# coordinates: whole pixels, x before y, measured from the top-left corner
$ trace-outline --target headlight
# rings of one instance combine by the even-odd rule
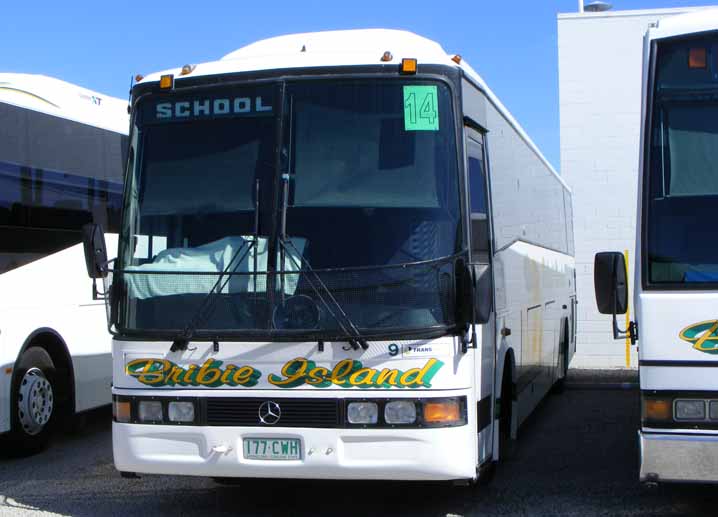
[[[378,407],[376,403],[372,402],[352,402],[348,404],[347,411],[347,419],[350,424],[376,424],[378,420]]]
[[[710,404],[709,414],[711,420],[718,420],[718,401],[711,401]]]
[[[193,402],[179,401],[171,401],[168,405],[168,420],[175,422],[193,422],[195,419],[195,411]]]
[[[702,400],[676,400],[675,405],[675,419],[680,420],[701,421],[706,419],[706,411],[705,402]]]
[[[415,422],[417,415],[416,406],[413,401],[391,401],[386,404],[384,411],[384,418],[387,424],[411,424]]]
[[[138,416],[140,421],[147,422],[158,422],[163,420],[162,404],[160,401],[148,400],[141,400],[138,405]]]

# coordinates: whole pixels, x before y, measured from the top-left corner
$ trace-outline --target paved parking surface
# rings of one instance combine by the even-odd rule
[[[485,488],[468,489],[422,484],[346,482],[268,482],[228,487],[216,485],[212,480],[155,475],[132,481],[120,478],[112,466],[109,412],[102,411],[91,414],[87,427],[80,433],[59,438],[52,448],[38,456],[18,460],[0,458],[0,515],[71,515],[84,516],[107,515],[339,515],[577,515],[718,515],[718,490],[709,486],[667,486],[651,490],[640,487],[637,482],[637,460],[636,427],[638,419],[638,394],[636,390],[608,389],[588,377],[573,376],[573,388],[560,395],[551,395],[521,430],[519,444],[512,459],[501,465],[492,484]]]

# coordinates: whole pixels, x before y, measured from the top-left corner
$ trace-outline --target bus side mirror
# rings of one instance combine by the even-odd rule
[[[595,255],[594,268],[594,284],[598,311],[602,314],[616,315],[627,313],[628,291],[626,267],[624,255],[619,252],[602,252]]]
[[[486,264],[472,264],[474,283],[474,301],[475,313],[474,322],[477,324],[484,324],[489,322],[493,304],[493,294],[491,276],[491,267]]]
[[[104,233],[103,229],[101,225],[92,223],[84,225],[82,229],[83,233],[83,242],[86,265],[89,277],[93,279],[104,278],[107,276],[107,254]]]

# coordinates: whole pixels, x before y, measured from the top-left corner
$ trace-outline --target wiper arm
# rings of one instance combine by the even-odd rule
[[[220,274],[216,282],[201,302],[199,307],[187,324],[182,334],[175,338],[171,346],[170,351],[186,350],[189,342],[192,338],[198,326],[202,324],[207,316],[212,310],[214,305],[215,295],[223,290],[228,283],[231,277],[250,251],[255,247],[254,256],[254,285],[255,291],[257,284],[257,258],[258,252],[259,230],[260,182],[256,179],[255,188],[255,198],[254,231],[253,240],[247,248],[244,255],[238,260],[236,260],[246,244],[244,240],[241,245],[234,254],[226,267]]]
[[[221,292],[227,285],[231,277],[250,251],[254,248],[256,242],[250,242],[247,247],[246,240],[237,250],[226,267],[220,274],[216,282],[202,300],[199,307],[190,319],[182,333],[173,340],[170,351],[186,350],[189,342],[193,337],[196,330],[204,321],[211,312],[214,306],[215,295]],[[244,255],[237,261],[238,255],[246,247]]]
[[[293,248],[294,254],[290,252],[287,254],[297,268],[299,272],[309,273],[312,278],[307,278],[306,280],[327,311],[337,322],[342,330],[347,336],[349,345],[355,350],[360,349],[367,350],[370,345],[344,310],[331,291],[322,280],[317,273],[289,239],[286,239],[283,234],[279,240],[284,252],[289,252],[289,245]],[[330,308],[330,302],[336,310],[337,314]],[[301,262],[297,262],[295,255],[298,257]],[[321,295],[323,290],[325,296]]]

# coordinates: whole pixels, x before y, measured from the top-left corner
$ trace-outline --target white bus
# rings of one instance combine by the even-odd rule
[[[212,62],[150,75],[133,88],[129,154],[118,259],[107,269],[100,228],[88,228],[89,271],[108,285],[113,349],[113,446],[116,469],[124,473],[176,474],[215,477],[437,480],[473,482],[489,475],[502,447],[553,385],[562,381],[574,349],[574,267],[570,191],[481,78],[458,56],[448,55],[438,44],[405,31],[358,30],[292,35],[260,41]]]
[[[93,221],[115,233],[119,224],[122,186],[122,149],[126,147],[128,122],[127,103],[45,76],[2,73],[0,77],[0,294],[0,446],[13,453],[30,453],[42,448],[50,436],[54,423],[62,417],[110,403],[111,359],[103,306],[92,299],[87,288],[90,284],[83,265],[82,226]]]
[[[618,325],[615,315],[626,313],[627,287],[625,262],[622,253],[607,252],[596,255],[595,272],[596,295],[600,312],[614,315],[614,336],[619,337],[627,335],[639,343],[639,366],[642,412],[638,436],[640,444],[640,480],[647,483],[666,482],[718,482],[718,319],[718,254],[713,240],[715,233],[714,203],[718,202],[718,10],[702,11],[664,19],[648,30],[645,39],[643,97],[634,293],[637,321]]]

